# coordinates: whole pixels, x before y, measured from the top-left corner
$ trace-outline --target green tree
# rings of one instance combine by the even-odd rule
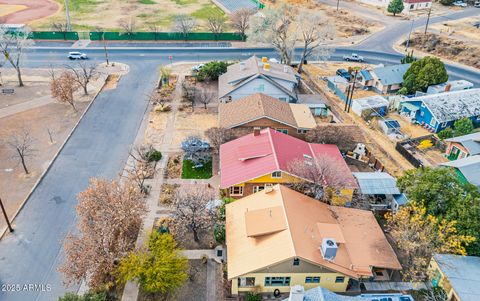
[[[460,136],[470,134],[474,129],[473,123],[472,120],[466,117],[464,118],[462,118],[455,121],[454,126],[454,135],[456,136]]]
[[[59,298],[58,301],[106,301],[107,299],[107,293],[103,291],[99,292],[88,292],[83,295],[79,295],[72,293],[67,293],[62,297]]]
[[[413,62],[417,60],[416,59],[413,55],[413,49],[411,52],[406,54],[405,57],[402,58],[400,62],[402,63],[400,64],[408,64]]]
[[[226,205],[236,200],[229,198],[223,198],[222,201],[222,205],[219,207],[218,212],[218,218],[217,222],[214,227],[214,237],[217,243],[222,244],[226,243],[225,242],[226,236],[225,229],[226,209]]]
[[[127,281],[134,280],[138,281],[142,290],[148,293],[158,293],[167,295],[183,285],[187,277],[188,260],[181,255],[173,236],[167,233],[161,234],[157,232],[153,232],[149,237],[148,244],[143,248],[131,253],[120,261],[118,272],[118,282],[124,285]]]
[[[391,0],[387,8],[387,10],[389,13],[393,13],[394,17],[397,13],[401,13],[403,11],[404,7],[403,0]]]
[[[437,136],[442,140],[446,139],[451,138],[454,136],[454,131],[450,128],[446,128],[438,133]]]
[[[230,64],[228,62],[220,61],[213,61],[205,64],[200,70],[197,75],[197,78],[200,80],[210,79],[211,80],[217,80],[219,76],[227,72],[227,68]]]
[[[444,63],[439,59],[435,57],[427,56],[417,61],[413,62],[403,77],[404,81],[404,86],[407,87],[409,95],[417,91],[425,92],[427,90],[428,86],[443,83],[448,80],[448,75]]]
[[[454,0],[440,0],[440,2],[442,5],[449,6],[453,4]]]

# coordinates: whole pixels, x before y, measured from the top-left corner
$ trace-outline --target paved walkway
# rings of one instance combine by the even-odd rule
[[[398,291],[415,290],[426,289],[426,285],[423,283],[398,282],[397,282],[365,282],[365,287],[367,291]]]
[[[39,107],[49,104],[53,102],[53,100],[51,96],[47,95],[48,96],[45,96],[28,101],[14,105],[6,107],[0,109],[0,118],[2,118],[10,116],[18,113]]]

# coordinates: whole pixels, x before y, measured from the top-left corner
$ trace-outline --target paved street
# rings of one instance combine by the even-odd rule
[[[48,292],[34,291],[10,292],[0,291],[0,300],[54,300],[65,292],[57,269],[62,259],[62,245],[66,234],[74,229],[76,194],[85,188],[90,177],[101,176],[115,179],[127,158],[129,146],[133,141],[147,105],[144,94],[151,89],[157,77],[160,64],[168,62],[168,56],[173,55],[173,62],[184,61],[194,62],[198,61],[246,58],[253,54],[264,56],[275,57],[273,49],[255,48],[244,49],[226,48],[219,49],[213,48],[182,48],[176,49],[130,48],[126,47],[109,50],[111,60],[130,64],[130,73],[122,77],[116,89],[102,92],[76,130],[44,179],[35,191],[24,208],[15,220],[16,233],[6,235],[0,243],[0,284],[49,284],[53,289]],[[363,42],[360,51],[357,45],[354,51],[365,57],[368,63],[381,63],[388,64],[399,63],[401,55],[391,50],[391,42],[409,31],[409,20],[401,25],[389,30],[388,36],[382,32]],[[62,65],[68,62],[66,55],[70,48],[46,48],[31,49],[25,62],[28,67],[46,67],[50,64]],[[480,72],[454,65],[447,65],[451,79],[465,78],[480,87]],[[103,49],[89,48],[85,50],[93,62],[103,62]],[[351,48],[337,48],[330,60],[340,60],[343,55],[353,52]],[[473,13],[468,9],[458,13],[457,17]],[[431,21],[443,21],[434,17]],[[422,20],[418,20],[418,25],[422,25]]]

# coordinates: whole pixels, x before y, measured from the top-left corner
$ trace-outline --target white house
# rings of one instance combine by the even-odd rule
[[[292,67],[273,62],[269,62],[266,57],[260,58],[254,56],[244,61],[229,66],[226,73],[219,77],[219,99],[224,102],[234,101],[241,98],[257,93],[262,93],[281,100],[289,102],[296,102],[298,98],[296,91],[299,82],[300,76]]]
[[[430,0],[403,0],[404,4],[404,8],[403,12],[407,12],[425,9],[429,9],[431,6],[432,5],[432,1]]]

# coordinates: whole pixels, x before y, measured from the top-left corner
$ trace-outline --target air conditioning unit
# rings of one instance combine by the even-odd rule
[[[321,252],[324,259],[329,260],[334,260],[337,252],[338,246],[336,242],[333,238],[324,238],[322,241],[321,248]]]

